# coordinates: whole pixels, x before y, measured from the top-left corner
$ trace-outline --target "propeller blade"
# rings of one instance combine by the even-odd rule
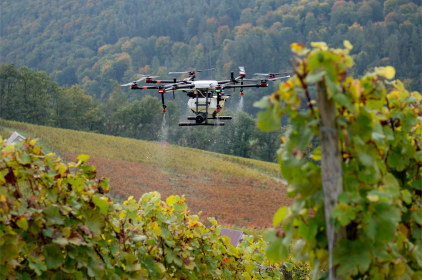
[[[187,74],[190,72],[170,72],[167,74]]]
[[[122,86],[128,86],[133,85],[133,82],[132,82],[130,83],[129,83],[121,85]]]
[[[290,77],[290,75],[288,75],[286,76],[274,78],[270,78],[269,81],[273,81],[276,80]]]
[[[210,68],[212,69],[208,69],[193,71],[196,72],[202,72],[211,70],[215,70],[215,68]]]
[[[280,72],[278,73],[255,73],[252,75],[261,75],[266,76],[277,75],[281,75],[289,73],[290,72]]]
[[[135,81],[138,82],[146,79],[148,77],[143,77],[137,80]]]
[[[155,78],[160,76],[153,76],[141,74],[139,74],[137,75],[142,77],[149,78]]]
[[[245,74],[245,70],[243,66],[239,66],[241,67],[238,67],[240,71],[241,74]]]

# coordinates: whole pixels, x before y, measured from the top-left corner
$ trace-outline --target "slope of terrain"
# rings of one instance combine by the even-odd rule
[[[238,226],[261,227],[271,226],[272,217],[279,207],[290,204],[291,200],[286,194],[286,187],[272,178],[280,175],[278,164],[247,159],[175,146],[162,146],[154,142],[144,141],[69,130],[46,127],[6,121],[2,121],[2,126],[16,129],[39,138],[54,151],[58,152],[61,156],[68,160],[74,161],[78,154],[87,154],[91,156],[88,163],[97,167],[97,177],[108,176],[111,180],[111,195],[116,197],[125,198],[132,195],[138,199],[144,192],[159,191],[164,198],[173,195],[186,195],[188,206],[195,212],[203,211],[203,217],[214,216],[224,224],[230,224]]]

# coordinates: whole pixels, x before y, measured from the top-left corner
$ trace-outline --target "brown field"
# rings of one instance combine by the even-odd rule
[[[146,192],[159,191],[164,199],[171,195],[185,195],[187,204],[192,213],[197,213],[202,210],[202,218],[209,217],[216,217],[220,224],[243,226],[254,228],[270,227],[272,225],[273,215],[280,207],[291,204],[293,198],[288,198],[286,194],[286,187],[280,183],[274,181],[247,177],[209,171],[194,171],[190,170],[165,168],[158,165],[132,162],[120,160],[121,161],[91,157],[86,164],[97,166],[97,177],[108,176],[111,181],[110,195],[118,199],[124,199],[132,195],[138,199]],[[61,156],[73,161],[76,161],[76,154],[62,152]]]

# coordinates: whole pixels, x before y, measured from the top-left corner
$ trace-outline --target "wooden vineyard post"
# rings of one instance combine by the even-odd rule
[[[333,99],[329,99],[327,93],[326,85],[324,80],[318,82],[316,86],[317,92],[317,103],[320,121],[320,136],[321,158],[321,166],[322,180],[324,192],[324,207],[327,235],[329,255],[329,280],[340,280],[344,279],[336,274],[336,267],[332,267],[332,261],[333,249],[337,241],[345,237],[345,228],[341,227],[337,232],[334,231],[335,225],[330,222],[331,218],[331,213],[337,202],[339,194],[343,192],[343,182],[341,158],[338,142],[338,131],[336,128],[336,107]]]

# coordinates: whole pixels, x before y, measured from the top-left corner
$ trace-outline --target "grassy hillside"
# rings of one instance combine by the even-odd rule
[[[98,134],[78,131],[54,128],[34,125],[10,121],[2,121],[2,126],[6,127],[15,128],[19,131],[26,132],[42,139],[48,145],[54,150],[59,151],[64,151],[72,153],[84,153],[96,157],[142,163],[153,164],[168,168],[179,168],[188,169],[194,171],[205,170],[214,172],[245,176],[261,179],[266,179],[269,177],[279,177],[280,173],[278,164],[215,153],[172,145],[168,146],[162,146],[154,142]]]
[[[162,146],[154,142],[130,139],[77,131],[60,129],[7,121],[2,121],[1,125],[41,139],[43,146],[50,150],[58,152],[64,158],[74,161],[78,154],[87,154],[91,156],[88,163],[97,167],[97,177],[108,176],[111,180],[111,194],[117,198],[126,198],[132,195],[136,198],[149,191],[159,191],[164,198],[173,195],[185,195],[190,209],[195,212],[203,211],[203,217],[214,216],[224,224],[253,227],[257,228],[270,226],[273,215],[280,206],[291,204],[291,198],[287,198],[285,186],[273,179],[280,176],[278,164],[265,162],[175,146]]]

